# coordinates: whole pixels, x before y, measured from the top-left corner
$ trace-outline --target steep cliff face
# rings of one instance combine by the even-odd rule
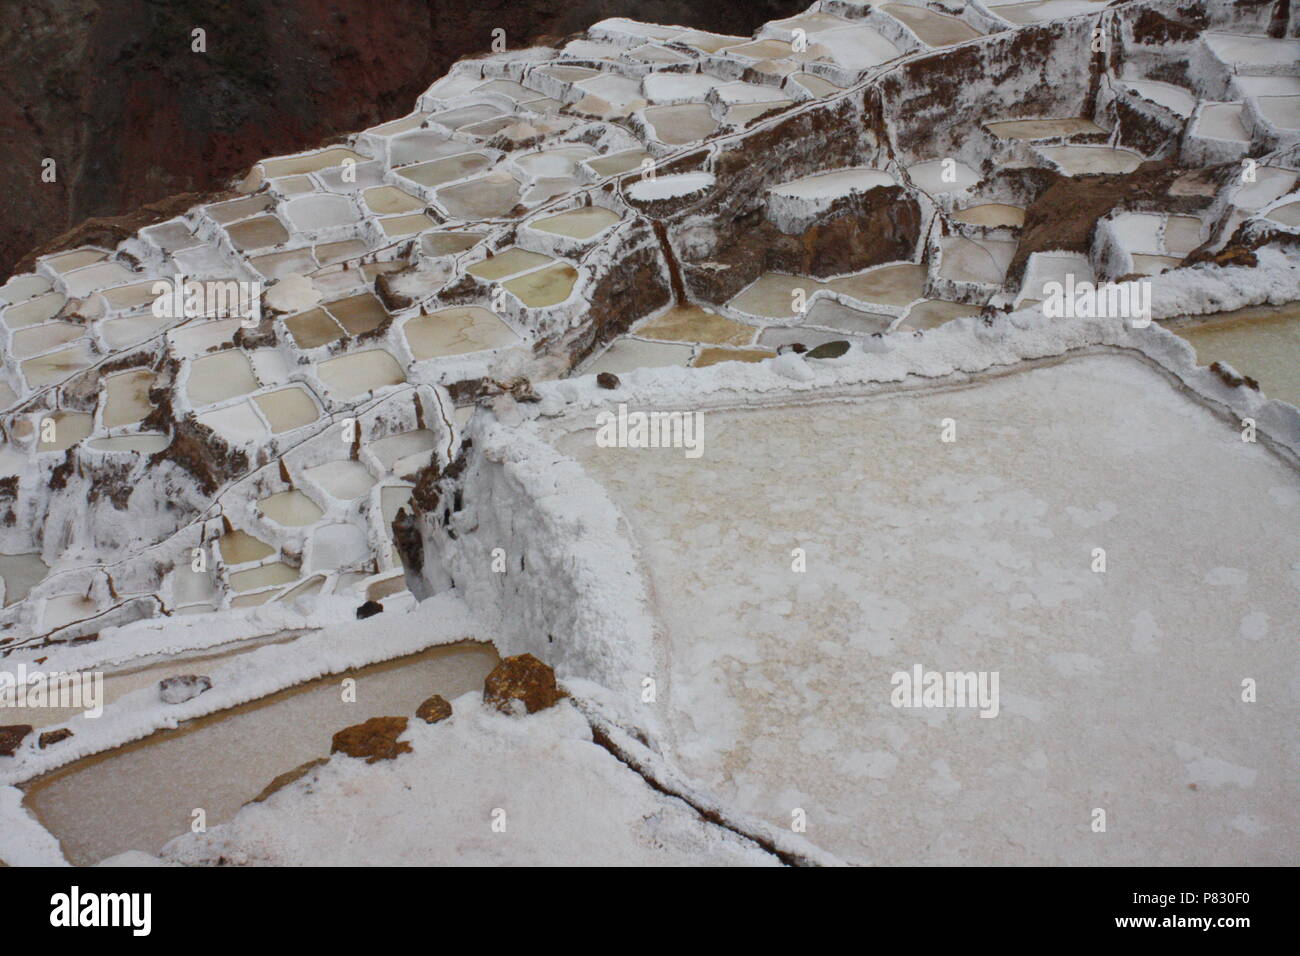
[[[403,114],[421,91],[457,59],[489,49],[494,28],[504,29],[510,46],[575,32],[604,17],[621,16],[747,34],[766,20],[802,10],[805,0],[482,0],[471,4],[450,0],[231,0],[219,5],[189,0],[30,0],[0,5],[0,129],[11,179],[0,199],[0,273],[8,274],[20,257],[90,216],[115,216],[176,193],[212,190],[259,158],[295,150]],[[194,29],[205,30],[206,53],[192,52]],[[55,160],[56,181],[42,181],[42,162]]]

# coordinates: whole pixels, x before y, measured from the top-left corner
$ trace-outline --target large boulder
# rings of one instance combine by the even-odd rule
[[[503,659],[486,678],[484,689],[484,702],[507,714],[519,713],[521,708],[530,714],[551,707],[567,695],[556,684],[554,670],[529,653]]]

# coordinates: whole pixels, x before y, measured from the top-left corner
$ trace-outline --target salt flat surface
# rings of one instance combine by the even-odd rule
[[[705,824],[686,804],[653,791],[638,776],[592,742],[589,727],[568,702],[524,718],[508,717],[482,707],[478,692],[455,698],[452,718],[431,726],[412,719],[402,739],[410,742],[414,752],[373,765],[339,756],[303,781],[241,811],[234,821],[202,835],[188,834],[170,843],[163,856],[174,861],[212,864],[221,856],[232,862],[280,865],[776,865],[776,859],[719,827]],[[505,830],[493,829],[494,820],[502,821]]]
[[[1017,373],[966,388],[837,404],[705,413],[704,457],[690,461],[678,450],[598,449],[591,430],[569,435],[560,445],[600,480],[623,511],[642,552],[663,632],[659,699],[670,726],[667,755],[725,802],[789,827],[795,807],[807,811],[807,838],[850,861],[880,863],[1225,864],[1293,862],[1300,830],[1293,743],[1298,716],[1293,622],[1300,616],[1300,481],[1293,469],[1170,386],[1160,374],[1130,357],[1107,354]],[[990,720],[969,709],[897,709],[890,704],[892,674],[919,665],[934,671],[999,671],[1000,713]],[[1259,680],[1259,702],[1241,702],[1241,680]],[[939,441],[943,418],[956,420],[956,442]],[[1091,831],[1094,807],[1107,811],[1107,832]],[[1107,549],[1107,572],[1090,570],[1097,547]],[[807,572],[792,571],[793,548],[805,549]]]

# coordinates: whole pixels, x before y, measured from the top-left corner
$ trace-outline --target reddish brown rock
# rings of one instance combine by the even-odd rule
[[[596,381],[599,388],[613,390],[620,387],[620,380],[615,374],[608,372],[602,372],[597,375]]]
[[[0,729],[0,756],[13,756],[25,737],[33,731],[32,725],[2,725]]]
[[[484,702],[505,713],[517,713],[516,701],[521,702],[526,711],[531,714],[554,705],[566,695],[556,684],[554,670],[529,653],[503,659],[486,678],[484,689]]]
[[[421,719],[428,723],[437,723],[452,716],[452,706],[444,697],[435,694],[420,704],[416,711],[416,717]]]
[[[393,759],[403,753],[413,752],[409,742],[396,740],[407,728],[408,721],[407,717],[376,717],[359,724],[344,728],[333,735],[331,753],[341,753],[354,758],[365,757],[367,763],[374,763],[380,760]]]
[[[263,802],[276,792],[307,775],[312,770],[329,762],[328,756],[312,760],[302,764],[295,768],[277,776],[250,802],[255,803]]]
[[[56,730],[41,733],[38,739],[38,745],[40,749],[44,749],[49,746],[74,736],[73,731],[67,728],[61,728]]]

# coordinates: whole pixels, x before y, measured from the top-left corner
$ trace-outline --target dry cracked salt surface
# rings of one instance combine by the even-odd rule
[[[1300,825],[1287,743],[1298,720],[1293,624],[1300,616],[1299,481],[1295,470],[1171,386],[1162,374],[1130,357],[1094,356],[1043,366],[961,388],[825,403],[706,413],[704,456],[597,448],[589,431],[568,436],[560,445],[602,483],[626,517],[648,575],[662,638],[669,753],[691,777],[735,807],[787,828],[795,807],[807,811],[809,840],[850,862],[884,864],[1281,864],[1293,859],[1289,838]],[[918,665],[937,671],[998,671],[1001,712],[986,720],[973,710],[897,709],[891,705],[892,675]],[[1268,688],[1253,705],[1239,699],[1245,676]],[[1090,832],[1094,807],[1107,809],[1108,831]],[[945,418],[956,421],[956,442],[939,440]],[[792,572],[793,548],[806,552],[806,573]],[[1098,546],[1106,550],[1106,573],[1090,570]]]

